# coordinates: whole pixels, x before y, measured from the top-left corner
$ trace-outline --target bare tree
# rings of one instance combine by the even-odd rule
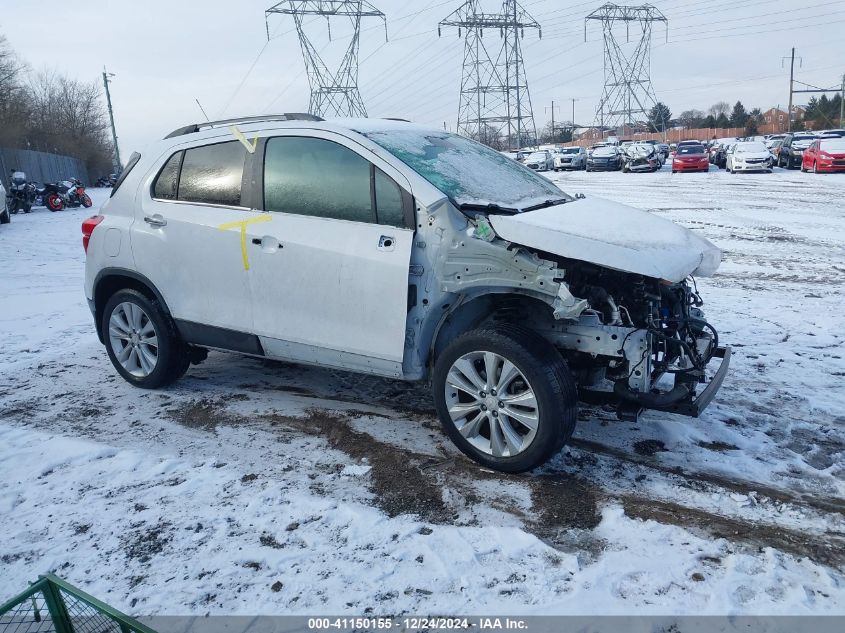
[[[716,119],[717,119],[721,116],[727,116],[731,111],[731,106],[728,102],[720,101],[714,104],[708,109],[708,113]]]
[[[678,117],[677,121],[683,126],[687,128],[696,128],[701,126],[706,114],[702,110],[691,109],[682,112]]]
[[[19,60],[3,35],[0,35],[0,145],[8,145],[17,146],[22,142],[24,135],[24,123],[28,114],[26,101],[22,93],[21,78],[25,68],[24,64]]]

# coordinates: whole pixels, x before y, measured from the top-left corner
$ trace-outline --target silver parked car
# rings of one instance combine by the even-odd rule
[[[581,170],[586,168],[586,163],[587,157],[586,150],[582,147],[572,146],[574,147],[566,147],[561,149],[555,153],[553,167],[554,171],[567,170]]]

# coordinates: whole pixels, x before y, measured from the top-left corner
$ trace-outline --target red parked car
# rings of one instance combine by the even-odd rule
[[[825,173],[840,172],[845,172],[845,138],[823,138],[815,141],[803,152],[802,165],[802,171],[808,171]]]
[[[705,172],[709,171],[709,158],[703,145],[699,144],[691,144],[689,145],[679,145],[672,161],[672,173],[683,171],[690,171]]]

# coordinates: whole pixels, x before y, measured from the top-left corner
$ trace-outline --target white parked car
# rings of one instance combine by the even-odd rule
[[[553,169],[554,163],[551,152],[546,150],[540,150],[532,153],[525,159],[524,163],[526,167],[536,171],[547,171]]]
[[[8,224],[11,220],[11,216],[9,206],[9,202],[5,188],[0,181],[0,224]]]
[[[750,142],[738,142],[728,147],[726,154],[726,168],[728,172],[733,173],[753,171],[764,171],[771,172],[773,165],[773,157],[771,153],[764,143],[760,141],[752,141]]]
[[[581,147],[574,146],[562,148],[555,153],[553,167],[555,171],[564,170],[581,170],[586,168],[586,163],[587,155],[585,149]]]
[[[702,301],[688,275],[710,276],[720,264],[720,251],[699,235],[653,214],[602,199],[568,195],[532,170],[472,140],[402,122],[372,119],[324,121],[308,115],[278,115],[186,126],[132,157],[100,214],[82,223],[86,261],[85,290],[100,339],[118,373],[136,387],[155,388],[173,382],[215,349],[431,384],[434,403],[445,430],[464,454],[489,467],[513,473],[533,468],[558,452],[574,431],[579,390],[617,404],[619,414],[631,420],[645,407],[696,416],[711,401],[725,376],[730,355],[700,310]],[[712,358],[724,358],[712,379],[705,371]]]

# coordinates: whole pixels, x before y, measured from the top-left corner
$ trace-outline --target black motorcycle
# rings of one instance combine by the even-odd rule
[[[34,186],[27,182],[24,172],[14,172],[11,177],[9,190],[7,194],[8,200],[8,208],[11,213],[16,214],[21,210],[25,213],[30,213],[35,202],[36,196]]]

